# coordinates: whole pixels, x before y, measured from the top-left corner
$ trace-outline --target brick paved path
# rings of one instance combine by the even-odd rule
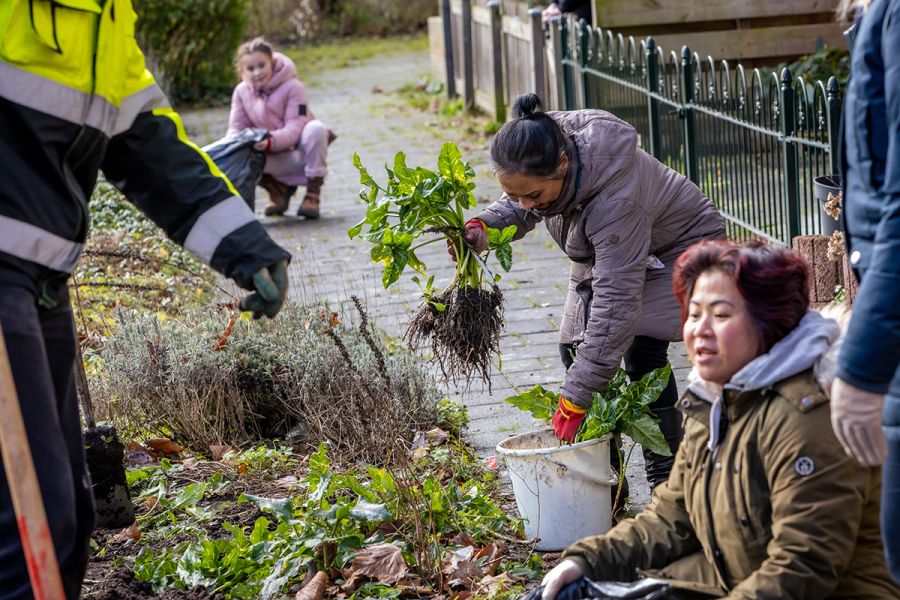
[[[418,304],[417,287],[405,280],[386,291],[380,284],[380,272],[369,260],[367,243],[349,239],[346,232],[365,212],[358,198],[359,180],[351,161],[354,150],[377,179],[385,180],[380,166],[392,160],[393,154],[402,149],[407,154],[409,164],[436,167],[437,154],[443,141],[425,127],[428,116],[407,107],[392,91],[428,72],[428,56],[424,52],[376,58],[365,65],[323,74],[310,89],[310,104],[317,117],[327,123],[339,136],[329,151],[329,171],[322,197],[322,219],[310,223],[296,218],[265,218],[261,211],[266,202],[266,191],[257,188],[257,211],[271,235],[293,253],[291,294],[296,300],[346,305],[352,293],[364,298],[372,319],[390,335],[400,337],[410,316]],[[467,405],[470,418],[469,441],[481,455],[493,455],[496,444],[507,436],[533,428],[537,424],[530,416],[503,402],[503,398],[539,383],[555,390],[564,375],[558,358],[557,331],[564,303],[569,264],[541,226],[514,246],[513,268],[501,281],[505,297],[506,330],[502,339],[502,368],[496,368],[492,380],[492,394],[476,385],[467,392],[452,390],[451,395]],[[204,145],[225,134],[228,112],[227,108],[182,113],[190,136]],[[475,167],[479,203],[488,203],[501,192],[489,168],[487,144],[474,145],[460,143],[465,158]],[[640,507],[649,500],[649,492],[640,466],[644,459],[635,451],[629,471],[632,507]],[[436,243],[420,254],[435,274],[438,283],[447,281],[454,271],[442,245]],[[669,351],[682,391],[688,366],[680,343]],[[294,210],[302,196],[302,188],[290,205]]]

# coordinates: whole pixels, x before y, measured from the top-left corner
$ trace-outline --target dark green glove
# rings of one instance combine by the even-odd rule
[[[242,311],[252,311],[254,319],[259,319],[264,315],[272,319],[279,312],[286,298],[288,286],[287,262],[280,262],[262,269],[253,275],[253,284],[257,291],[245,297],[240,301],[239,306]]]

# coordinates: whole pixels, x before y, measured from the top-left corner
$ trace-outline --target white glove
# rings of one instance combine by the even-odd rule
[[[542,18],[542,23],[546,23],[555,17],[559,17],[562,13],[561,13],[559,5],[555,3],[551,3],[543,10],[541,14]]]
[[[569,559],[565,559],[545,575],[542,581],[543,590],[541,600],[553,600],[559,592],[564,586],[577,580],[584,575],[577,563]]]
[[[884,395],[863,390],[848,383],[839,378],[835,378],[831,390],[831,421],[836,436],[847,454],[866,466],[879,466],[883,461],[887,452],[886,443],[882,427],[882,415],[884,400]]]

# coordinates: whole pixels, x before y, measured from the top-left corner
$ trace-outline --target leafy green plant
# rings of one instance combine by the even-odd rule
[[[414,347],[430,339],[434,357],[445,376],[462,377],[469,381],[476,374],[489,381],[490,357],[499,347],[499,334],[503,324],[502,295],[496,283],[501,278],[491,274],[483,257],[478,255],[465,240],[465,209],[475,208],[474,171],[452,142],[443,145],[438,158],[438,170],[407,166],[404,152],[396,153],[392,168],[387,168],[388,181],[385,185],[378,184],[362,164],[358,155],[354,153],[354,163],[360,174],[361,198],[367,205],[366,217],[347,232],[351,238],[360,237],[372,243],[371,260],[384,266],[382,282],[386,288],[398,281],[407,266],[425,278],[424,284],[417,275],[412,278],[421,286],[424,302],[408,327],[407,338]],[[418,249],[437,242],[447,242],[456,256],[456,270],[448,287],[440,290],[434,286],[434,277],[427,274],[427,267],[417,255]],[[502,268],[509,271],[512,257],[511,242],[516,230],[514,225],[501,230],[488,229],[488,254],[493,250]]]
[[[487,544],[498,533],[519,526],[491,498],[493,473],[483,471],[466,479],[457,479],[436,462],[411,465],[408,471],[393,471],[369,466],[344,469],[333,463],[323,444],[307,459],[307,470],[299,484],[299,494],[286,498],[267,498],[244,493],[237,502],[254,506],[263,513],[249,527],[225,523],[222,528],[226,534],[212,538],[191,525],[189,536],[167,529],[170,539],[185,540],[158,550],[145,545],[134,561],[135,578],[150,583],[156,593],[170,588],[189,589],[199,586],[222,594],[227,598],[277,598],[303,579],[309,565],[324,571],[353,571],[352,559],[373,545],[394,544],[408,565],[415,566],[418,545],[429,544],[439,562],[451,540],[460,535],[471,544]],[[169,507],[198,505],[208,494],[212,482],[198,482],[175,487],[172,476],[179,473],[179,466],[167,463],[129,471],[129,481],[144,505],[153,498]],[[392,597],[390,589],[375,580],[345,592],[361,597]],[[164,527],[163,519],[141,517],[141,530],[151,538],[150,527]],[[531,577],[532,560],[523,566],[506,560],[505,567]],[[189,513],[172,509],[165,516],[173,523],[182,523]],[[439,594],[444,584],[440,579],[426,582]],[[419,515],[418,527],[412,516]]]
[[[668,364],[647,374],[638,381],[629,383],[624,369],[619,368],[604,390],[593,394],[593,402],[574,438],[575,443],[599,438],[609,433],[620,439],[623,433],[646,449],[663,456],[671,456],[671,450],[649,407],[659,396],[665,388],[671,376],[671,366]],[[507,402],[539,419],[549,420],[556,410],[560,395],[536,385],[531,390],[506,398]],[[621,465],[628,465],[636,444],[631,447],[627,457],[622,456],[622,444],[617,444]],[[619,486],[612,508],[613,515],[618,510],[623,486]]]
[[[654,453],[669,456],[671,452],[665,439],[649,408],[665,388],[671,375],[671,366],[668,364],[645,375],[641,380],[629,384],[626,372],[620,367],[603,392],[594,392],[593,402],[575,437],[575,443],[601,437],[609,432],[618,435],[624,434]],[[560,395],[538,385],[528,391],[506,398],[507,402],[531,414],[538,419],[549,420],[556,410]]]

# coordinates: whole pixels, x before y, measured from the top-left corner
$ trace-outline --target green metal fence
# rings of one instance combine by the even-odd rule
[[[562,109],[603,108],[636,127],[643,150],[689,177],[715,202],[727,220],[729,236],[735,238],[760,237],[790,245],[792,237],[822,232],[821,212],[813,193],[813,178],[838,172],[836,147],[842,99],[836,78],[810,85],[793,77],[786,68],[780,75],[730,66],[726,61],[703,60],[685,46],[679,54],[656,47],[653,37],[637,41],[569,19],[552,22],[550,33],[556,56]]]

